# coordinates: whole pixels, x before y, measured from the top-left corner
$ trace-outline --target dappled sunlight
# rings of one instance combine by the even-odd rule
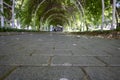
[[[61,78],[58,80],[70,80],[66,78],[65,78]]]
[[[71,45],[76,46],[78,44],[73,44]]]
[[[72,64],[68,62],[61,64],[64,66],[72,66]]]
[[[118,28],[119,28],[119,24],[120,22],[119,18],[120,10],[120,1],[118,0],[113,0],[112,2],[109,0],[100,0],[96,2],[97,1],[91,0],[86,1],[74,0],[41,0],[39,1],[35,0],[29,1],[31,0],[1,0],[0,2],[1,6],[0,13],[4,14],[2,15],[1,16],[1,26],[2,28],[6,27],[14,29],[14,28],[27,30],[46,31],[63,32],[61,31],[70,32],[82,32],[86,31],[103,30],[112,30]],[[55,28],[51,28],[51,26],[53,27]],[[114,13],[116,12],[117,14]]]
[[[20,38],[16,38],[16,40],[20,40]]]

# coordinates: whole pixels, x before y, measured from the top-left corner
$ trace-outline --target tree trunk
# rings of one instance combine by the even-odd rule
[[[85,31],[84,27],[85,25],[85,14],[84,9],[80,1],[78,0],[77,0],[77,4],[78,3],[80,7],[77,8],[82,11],[79,12],[81,13],[82,12],[81,18],[82,16],[81,22],[82,20],[81,24],[82,26],[81,27],[81,31]]]
[[[29,30],[29,25],[27,25],[27,30]]]
[[[104,0],[102,0],[102,20],[101,31],[103,31],[104,25],[104,11],[105,9]]]
[[[115,12],[116,22],[116,28],[120,27],[119,26],[118,17],[119,19],[117,9],[116,7],[116,14]]]
[[[41,25],[40,24],[37,28],[37,31],[41,31],[40,30]]]
[[[87,32],[89,28],[88,29],[88,25],[87,21],[85,21],[86,29]]]
[[[15,21],[14,23],[15,19],[14,9],[15,7],[15,0],[13,0],[12,9],[12,28],[16,27],[15,26]]]
[[[116,0],[113,0],[112,9],[113,7],[112,14],[112,21],[111,30],[113,30],[116,26],[115,22],[115,18],[116,6]]]
[[[1,7],[0,5],[1,9],[1,27],[4,27],[4,21],[3,12],[4,14],[3,7],[3,0],[0,0],[0,3]]]

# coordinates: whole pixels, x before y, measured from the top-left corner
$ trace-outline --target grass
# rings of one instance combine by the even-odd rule
[[[91,31],[81,32],[70,32],[70,34],[81,35],[95,36],[98,36],[104,38],[108,38],[112,39],[112,38],[116,39],[120,39],[120,28],[113,30],[105,30],[101,31],[99,30],[95,31]]]
[[[118,32],[120,32],[120,29],[117,29],[113,30],[102,30],[104,31],[99,30],[95,31],[91,31],[79,32],[70,32],[73,34],[78,34],[87,35],[85,34],[92,35],[105,34],[109,34],[115,32],[113,33]]]
[[[13,28],[5,27],[1,28],[0,26],[0,32],[39,32],[36,30],[31,30],[21,29]]]

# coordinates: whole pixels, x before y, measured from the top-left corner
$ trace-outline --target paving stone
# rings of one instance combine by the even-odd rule
[[[79,48],[81,49],[76,49],[72,50],[73,55],[76,56],[112,56],[108,54],[108,53],[100,51],[101,50],[97,50],[93,49],[95,50],[91,50],[84,48]]]
[[[111,40],[88,36],[82,36],[70,35],[59,33],[26,33],[28,34],[0,36],[0,75],[5,72],[5,75],[10,69],[11,74],[5,79],[8,80],[90,80],[119,80],[120,68],[120,57],[119,59],[120,53],[120,40],[113,39]],[[23,66],[18,68],[11,72],[11,68],[13,68],[13,64],[15,66]],[[110,66],[108,67],[103,67],[105,66]],[[6,67],[1,67],[1,66],[5,66]],[[74,66],[72,67],[69,66]]]
[[[112,56],[120,56],[120,50],[118,50],[118,47],[115,46],[112,46],[109,42],[109,41],[108,42],[102,42],[100,41],[100,42],[97,42],[97,43],[95,42],[95,43],[91,44],[92,47],[91,48],[90,47],[88,49],[94,52],[98,52],[98,53],[106,53]],[[87,45],[83,47],[87,47]],[[116,42],[116,45],[118,42]],[[89,44],[88,46],[90,46]],[[96,45],[95,44],[96,44]],[[98,46],[99,45],[99,46]]]
[[[36,44],[32,45],[28,44],[29,45],[28,48],[35,50],[45,50],[50,49],[48,50],[52,49],[51,50],[53,49],[53,44],[46,43],[42,44],[44,43],[40,44]]]
[[[67,80],[65,79],[70,80],[82,80],[84,76],[84,74],[79,67],[22,67],[20,68],[19,68],[10,74],[5,80]]]
[[[54,58],[53,56],[52,65],[53,66],[55,66],[60,65],[58,66],[62,65],[65,66],[63,65],[68,66],[104,66],[105,64],[99,61],[93,57],[88,56],[90,57],[84,56],[55,56]]]
[[[120,67],[88,67],[84,69],[86,70],[86,71],[89,76],[90,76],[91,80],[120,80],[120,75],[119,77],[120,73]]]
[[[14,66],[0,66],[0,80],[1,80],[7,76],[8,76],[8,74],[16,67]]]
[[[53,50],[53,55],[56,56],[71,56],[72,55],[71,50],[67,49],[57,49]]]
[[[55,44],[55,49],[68,49],[67,45],[63,43],[59,44],[61,43],[57,44],[59,43]]]
[[[4,46],[4,48],[3,46],[0,50],[0,55],[28,55],[33,51],[31,50],[23,48],[25,47],[21,47],[13,48],[12,46],[12,48]]]
[[[117,48],[112,48],[104,49],[103,51],[113,56],[120,56],[120,50],[116,47]]]
[[[0,60],[6,56],[0,55]]]
[[[0,65],[36,65],[43,66],[48,64],[49,57],[47,56],[39,56],[37,55],[31,56],[32,55],[28,56],[22,55],[17,56],[9,55],[10,56],[6,56],[0,60]]]
[[[68,49],[74,50],[79,49],[78,44],[73,42],[72,42],[67,45]]]
[[[120,57],[118,56],[114,57],[114,56],[109,57],[111,56],[107,57],[97,57],[99,58],[104,61],[104,62],[108,64],[108,66],[120,66]]]
[[[43,50],[39,49],[41,50],[36,50],[32,53],[35,54],[52,54],[53,50],[49,49]]]

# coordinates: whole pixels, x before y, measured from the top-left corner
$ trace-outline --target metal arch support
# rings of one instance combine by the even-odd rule
[[[53,10],[57,9],[56,8],[52,8],[50,9],[44,13],[44,14],[40,19],[40,20],[42,23],[45,16],[46,15]],[[68,15],[68,13],[65,14]]]
[[[0,8],[2,15],[1,13],[1,27],[4,27],[4,18],[2,14],[3,14],[4,13],[3,8],[3,0],[0,0],[0,2],[1,8]]]
[[[47,20],[45,21],[45,23],[48,22],[50,18],[51,19],[51,17],[56,18],[54,17],[55,15],[51,15],[49,18],[47,18]],[[65,16],[63,16],[65,20],[67,21],[68,25],[70,25],[70,21],[68,20],[68,18],[66,18]],[[60,17],[60,15],[56,17]],[[62,16],[61,16],[62,17]],[[62,18],[63,19],[63,18]]]
[[[57,19],[62,20],[60,21],[65,21],[66,24],[66,20],[65,20],[60,17],[55,17],[57,18],[53,18],[49,19],[48,23],[50,23],[52,20]]]
[[[81,14],[80,17],[82,19],[83,23],[86,21],[84,20],[85,14],[83,7],[82,7],[82,4],[80,3],[80,1],[76,0],[81,8],[81,10],[80,9],[76,3],[74,3],[79,11],[79,12]],[[82,27],[84,32],[84,27]],[[81,23],[81,24],[83,24]],[[82,11],[82,12],[81,11]],[[82,13],[82,14],[81,13]]]
[[[5,4],[7,7],[11,8],[13,7],[5,2],[2,3]]]
[[[43,20],[47,20],[46,21],[51,18],[55,16],[60,16],[67,20],[68,21],[69,21],[67,17],[62,14],[56,14],[56,13],[51,15],[45,19]]]
[[[36,9],[35,11],[34,20],[35,18],[37,14],[37,10],[38,11],[40,7],[46,0],[44,0],[41,2],[40,3]],[[35,25],[35,21],[34,21],[34,25]]]
[[[14,15],[15,11],[15,0],[11,0],[13,1],[12,6],[12,28],[16,27],[15,26],[15,13]]]

